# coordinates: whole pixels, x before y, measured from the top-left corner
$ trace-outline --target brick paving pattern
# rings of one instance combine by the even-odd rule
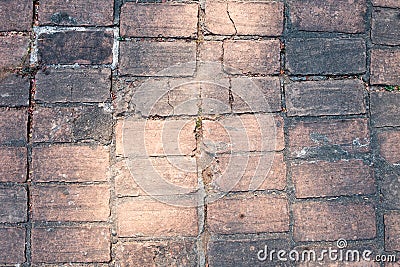
[[[191,0],[103,0],[9,0],[0,2],[0,244],[0,266],[211,266],[400,266],[400,0]],[[280,250],[297,250],[337,248],[339,239],[346,239],[348,248],[361,251],[369,248],[376,255],[396,255],[397,262],[360,261],[347,263],[338,261],[306,262],[276,261],[261,261],[259,251],[265,248]],[[182,191],[167,190],[170,184],[178,186]],[[143,186],[148,180],[154,188]],[[161,176],[165,183],[155,183]]]

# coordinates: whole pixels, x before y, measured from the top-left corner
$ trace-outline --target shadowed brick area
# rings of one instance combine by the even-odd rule
[[[351,266],[396,267],[400,263],[400,0],[182,0],[67,0],[0,0],[0,266],[73,267],[183,266],[216,267],[267,266]],[[324,259],[305,261],[290,259],[289,251],[316,251],[318,256],[330,248],[360,252],[372,250],[371,260],[344,261]],[[388,262],[377,261],[379,255],[387,256]]]

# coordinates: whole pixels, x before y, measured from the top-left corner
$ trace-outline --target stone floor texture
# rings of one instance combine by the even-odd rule
[[[400,266],[400,0],[203,0],[195,1],[139,0],[0,0],[0,266],[211,266]],[[336,249],[336,258],[324,251]]]

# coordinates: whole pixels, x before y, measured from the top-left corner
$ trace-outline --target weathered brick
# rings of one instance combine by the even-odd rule
[[[69,227],[43,227],[35,226],[32,230],[32,242],[31,246],[32,260],[33,263],[53,263],[76,262],[86,263],[95,262],[108,262],[110,259],[110,231],[107,227],[93,226]]]
[[[26,236],[24,228],[10,227],[2,227],[0,230],[0,243],[2,247],[0,251],[0,264],[13,264],[17,265],[25,262],[25,236]]]
[[[193,75],[195,70],[196,50],[196,46],[195,42],[180,41],[170,42],[157,42],[142,41],[138,42],[120,42],[120,60],[119,69],[121,75],[154,76],[186,76]]]
[[[297,198],[302,198],[321,197],[350,195],[363,194],[373,194],[375,191],[375,186],[373,172],[372,168],[369,167],[360,160],[352,160],[348,161],[328,162],[319,161],[315,162],[305,162],[298,164],[292,164],[291,169],[293,182],[294,182]]]
[[[285,91],[286,95],[286,103],[288,112],[288,116],[310,116],[333,115],[366,114],[366,107],[363,82],[359,80],[329,80],[327,81],[320,81],[298,82],[288,84]]]
[[[224,114],[231,113],[230,95],[229,90],[229,85],[228,80],[224,80],[217,83],[200,83],[199,86],[201,86],[201,110],[202,114],[209,115]]]
[[[111,69],[48,69],[44,71],[39,71],[36,77],[36,90],[35,99],[46,102],[54,103],[59,102],[105,102],[110,97],[111,83]]]
[[[178,79],[169,80],[170,87],[168,93],[168,104],[173,108],[172,115],[180,115],[197,116],[199,113],[199,107],[203,107],[204,113],[209,112],[207,106],[209,99],[207,99],[207,93],[212,92],[211,88],[215,88],[222,89],[225,97],[226,92],[225,88],[221,88],[213,84],[208,84],[200,82],[192,82],[190,77],[189,79],[182,78]],[[217,110],[225,110],[226,106],[226,102],[222,102],[217,104]],[[203,90],[201,97],[204,98],[204,102],[200,100],[200,94],[201,90]],[[155,105],[154,109],[156,112],[157,108]],[[228,96],[226,99],[230,98],[228,92]],[[213,97],[214,95],[209,96]]]
[[[38,53],[39,61],[45,64],[74,64],[76,63],[85,65],[96,64],[112,64],[113,32],[109,31],[69,31],[67,32],[44,33],[39,36],[38,43]]]
[[[332,153],[335,155],[347,154],[353,152],[368,152],[370,149],[370,139],[367,119],[330,120],[320,119],[321,120],[305,121],[298,121],[289,126],[289,138],[291,154],[294,157],[309,157],[322,156],[319,154],[327,154]]]
[[[0,203],[2,203],[0,210],[0,223],[14,223],[25,222],[27,219],[27,193],[26,189],[22,186],[16,187],[0,187]]]
[[[115,185],[115,192],[118,198],[119,197],[124,197],[129,196],[133,197],[146,194],[141,190],[141,189],[132,176],[132,175],[125,161],[121,161],[116,163],[112,166],[112,172],[114,177]]]
[[[380,155],[388,161],[393,164],[400,164],[400,131],[392,130],[386,130],[388,131],[379,132],[377,136],[379,145],[380,147]]]
[[[107,26],[113,24],[113,0],[98,1],[94,0],[76,0],[68,1],[67,6],[63,0],[48,0],[46,1],[42,1],[38,7],[38,19],[40,25],[62,25],[75,26],[79,25],[90,26]]]
[[[259,196],[248,196],[223,198],[209,204],[207,208],[207,223],[211,232],[217,234],[253,233],[274,232],[284,232],[289,231],[289,216],[287,199],[284,197],[257,195]]]
[[[107,221],[110,211],[109,209],[110,193],[108,186],[100,185],[82,186],[84,185],[61,185],[57,186],[51,185],[36,185],[31,188],[32,219],[35,221]]]
[[[121,267],[132,266],[194,266],[192,267],[198,266],[197,261],[197,249],[196,242],[190,240],[174,241],[150,241],[134,242],[118,243],[116,247],[116,264]]]
[[[295,241],[335,241],[341,238],[348,240],[371,239],[376,236],[376,219],[374,206],[362,203],[340,203],[315,201],[313,202],[302,202],[293,204],[294,226],[294,237]]]
[[[298,0],[291,0],[289,3],[290,13],[292,17],[293,26],[297,29],[303,31],[319,31],[334,32],[357,33],[365,32],[365,20],[367,5],[366,0],[357,0],[353,1],[341,0],[330,0],[322,2],[317,0],[308,0],[304,1]]]
[[[283,3],[279,2],[235,2],[237,1],[220,2],[208,1],[205,6],[206,20],[206,29],[213,34],[230,35],[250,35],[273,36],[278,36],[282,33],[283,27]]]
[[[0,68],[12,68],[23,67],[29,60],[29,45],[30,43],[29,36],[21,35],[8,35],[4,36],[0,36]]]
[[[105,109],[93,106],[86,106],[84,107],[75,107],[37,108],[33,113],[33,142],[70,142],[84,140],[93,140],[107,143],[111,137],[112,117],[111,113]]]
[[[157,37],[161,36],[166,37],[195,37],[197,32],[198,14],[198,5],[194,3],[181,4],[177,3],[166,3],[162,5],[129,3],[128,1],[121,9],[121,36],[148,37]]]
[[[399,9],[400,5],[400,2],[397,1],[399,0],[372,0],[373,5],[375,6],[392,7],[396,8],[397,6]]]
[[[228,40],[223,43],[224,51],[223,59],[225,71],[234,74],[241,74],[239,73],[248,74],[248,73],[255,74],[275,74],[280,72],[280,44],[279,40],[263,40],[259,41],[245,40]]]
[[[231,79],[231,89],[233,100],[232,105],[232,109],[234,113],[247,112],[270,112],[281,111],[281,91],[279,78],[275,77],[261,78],[235,78]]]
[[[371,35],[373,43],[377,44],[390,45],[400,45],[400,26],[399,11],[394,9],[379,8],[375,8],[372,14],[372,28]]]
[[[32,160],[33,180],[36,182],[50,182],[54,181],[61,182],[82,182],[107,181],[107,172],[109,164],[109,152],[107,148],[99,146],[90,147],[88,146],[63,146],[55,145],[57,146],[33,147],[32,152]]]
[[[351,74],[364,73],[366,70],[366,45],[364,40],[360,38],[346,39],[320,38],[293,38],[287,40],[286,44],[287,68],[291,74]]]
[[[400,213],[394,212],[390,212],[392,213],[385,214],[384,218],[385,228],[385,249],[388,251],[400,251]]]
[[[400,76],[398,75],[400,71],[400,49],[389,49],[391,50],[385,49],[386,50],[380,49],[372,49],[371,54],[371,75],[370,80],[371,84],[384,84],[395,85],[400,84]]]
[[[0,148],[0,160],[1,164],[0,173],[0,182],[21,182],[19,183],[25,182],[27,175],[27,149],[23,147],[18,147],[14,148]]]
[[[372,92],[370,97],[371,101],[371,118],[372,122],[375,127],[394,126],[400,126],[400,119],[397,115],[400,111],[400,92],[386,92]]]
[[[1,109],[0,112],[0,144],[19,143],[25,143],[27,136],[27,130],[28,116],[25,110]]]
[[[199,59],[200,61],[211,62],[221,62],[223,57],[223,48],[222,50],[223,42],[221,41],[204,41],[199,43]]]
[[[189,236],[197,236],[198,230],[197,221],[198,221],[196,207],[191,207],[189,208],[169,205],[156,200],[149,199],[127,198],[120,201],[117,205],[117,217],[118,233],[120,237],[134,237],[138,236],[155,237]]]
[[[29,102],[30,86],[30,82],[28,78],[21,77],[14,74],[4,74],[0,79],[0,106],[28,106]]]
[[[33,7],[33,2],[29,0],[19,1],[16,0],[12,1],[5,1],[2,3],[2,7],[0,11],[0,31],[30,31],[32,27]]]

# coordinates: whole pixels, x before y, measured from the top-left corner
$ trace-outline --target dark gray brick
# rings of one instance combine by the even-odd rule
[[[372,14],[372,39],[373,43],[377,44],[390,45],[400,45],[400,11],[395,9],[383,8],[375,8]]]
[[[400,126],[400,116],[399,118],[400,110],[400,92],[371,92],[371,114],[373,126],[377,127],[392,126]]]
[[[29,102],[30,82],[28,78],[21,77],[14,74],[4,74],[0,79],[0,105],[5,106],[28,106]]]

